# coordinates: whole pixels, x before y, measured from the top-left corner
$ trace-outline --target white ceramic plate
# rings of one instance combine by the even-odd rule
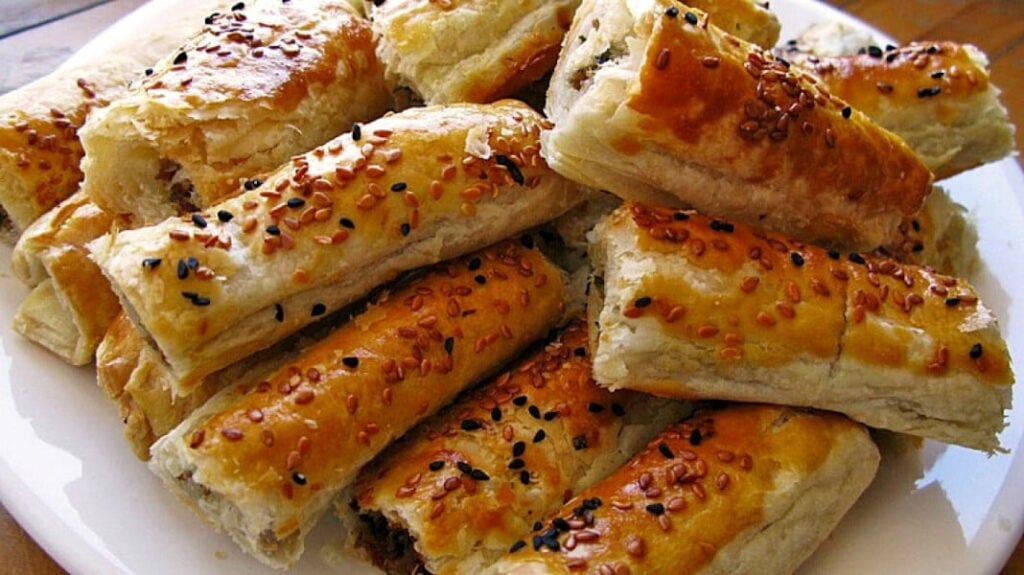
[[[177,502],[130,452],[123,440],[116,409],[95,385],[93,370],[70,368],[4,327],[0,332],[0,498],[9,511],[58,562],[73,573],[219,574],[234,573],[274,573],[243,554],[226,536],[215,534]],[[920,452],[887,453],[877,479],[832,536],[801,570],[802,574],[924,573],[996,573],[1020,538],[1024,513],[1024,459],[1021,455],[1024,408],[1018,407],[1009,414],[1010,425],[1001,436],[1002,444],[1013,449],[1012,455],[990,456],[928,441]],[[974,213],[981,237],[979,246],[984,264],[972,280],[999,317],[1014,358],[1024,357],[1024,299],[1018,296],[1024,283],[1024,215],[1022,211],[1024,176],[1013,159],[975,170],[947,183],[955,198]],[[327,565],[317,551],[340,536],[336,522],[328,517],[309,538],[306,556],[291,572],[304,575],[362,572],[366,567]],[[812,22],[849,18],[824,6],[801,0],[774,0],[773,7],[785,24],[783,38],[788,38]],[[0,318],[10,318],[26,291],[6,271],[0,278]],[[0,258],[6,270],[10,249],[2,248]]]

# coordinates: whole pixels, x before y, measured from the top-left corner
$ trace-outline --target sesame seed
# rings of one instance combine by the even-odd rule
[[[183,51],[178,53],[173,61],[173,65],[180,65],[186,62],[188,57],[186,52]]]
[[[983,348],[981,343],[975,343],[971,348],[969,352],[970,358],[974,359],[978,359],[982,357],[983,353]]]
[[[342,217],[339,221],[339,225],[345,228],[350,229],[355,229],[355,225],[353,221],[346,217]]]
[[[359,141],[362,136],[362,132],[360,124],[357,123],[353,125],[351,132],[351,136],[354,141]]]
[[[280,236],[281,232],[279,226],[271,224],[265,228],[266,233],[272,236]]]
[[[860,254],[856,253],[849,253],[848,259],[852,262],[861,265],[866,265],[866,261],[864,259]]]
[[[188,266],[184,260],[179,260],[177,266],[177,275],[178,279],[185,280],[188,276],[189,270]]]
[[[637,308],[644,308],[649,306],[653,302],[652,298],[647,296],[643,296],[635,300],[634,305]]]
[[[487,282],[487,278],[483,275],[479,275],[474,276],[474,280],[477,284],[481,285],[485,285]]]
[[[142,267],[151,270],[155,270],[159,266],[162,261],[160,258],[145,258],[142,262]]]
[[[693,429],[688,438],[689,442],[692,446],[699,446],[703,438],[699,429]]]
[[[659,442],[658,449],[663,456],[668,459],[674,459],[675,455],[672,451],[670,447],[664,442]]]
[[[251,191],[256,189],[263,185],[263,181],[258,178],[253,178],[245,181],[242,187],[247,191]]]
[[[529,414],[536,419],[540,419],[541,418],[541,414],[539,408],[535,405],[530,405],[528,409]]]
[[[872,45],[867,47],[867,53],[870,57],[875,58],[881,58],[883,55],[883,51],[877,46]]]
[[[294,197],[287,200],[286,204],[289,208],[296,209],[304,206],[306,202],[303,198]]]
[[[441,470],[444,466],[445,462],[441,460],[437,460],[430,463],[428,466],[429,470],[435,472]]]
[[[520,539],[514,542],[509,549],[509,553],[514,553],[526,547],[526,542]]]
[[[243,432],[237,428],[229,427],[221,430],[221,435],[230,441],[237,441],[241,440],[244,436]]]
[[[490,478],[488,474],[482,470],[478,469],[474,469],[469,474],[471,478],[477,481],[488,481]]]
[[[577,451],[585,449],[589,446],[587,438],[585,435],[581,435],[573,437],[572,442],[575,451]]]
[[[218,220],[225,223],[230,221],[233,219],[234,215],[230,212],[226,210],[219,210],[217,213]]]
[[[508,465],[509,470],[517,470],[521,469],[525,467],[525,463],[523,459],[519,458],[513,458]]]
[[[348,356],[343,358],[342,359],[342,363],[347,367],[354,369],[358,368],[359,364],[359,358],[354,356]]]
[[[804,265],[805,261],[802,255],[796,252],[792,252],[790,255],[792,261],[795,266],[799,267]]]
[[[956,297],[950,297],[945,300],[945,305],[950,307],[954,307],[960,304],[960,298]]]
[[[406,190],[408,186],[405,182],[395,182],[390,188],[392,192],[402,192]]]
[[[612,411],[616,416],[621,417],[625,415],[625,411],[624,407],[620,404],[616,402],[612,404]]]
[[[549,411],[545,413],[544,412],[543,419],[546,421],[551,421],[558,417],[559,413],[558,411]]]
[[[525,442],[521,441],[517,441],[513,446],[512,453],[514,457],[519,457],[525,452],[526,446]]]
[[[523,395],[520,395],[513,399],[512,401],[514,405],[521,407],[526,404],[528,400],[527,396]]]
[[[832,249],[830,249],[827,253],[828,257],[833,260],[838,260],[840,257],[840,252],[836,250]]]
[[[307,484],[307,479],[304,474],[298,472],[294,472],[292,476],[292,480],[298,485],[303,486]]]
[[[605,408],[604,405],[594,402],[590,402],[588,405],[588,410],[592,413],[598,413],[603,412]]]
[[[587,351],[585,347],[578,347],[574,349],[574,355],[581,358],[586,357],[587,353]]]
[[[326,313],[327,309],[325,305],[321,303],[317,303],[312,306],[311,313],[311,317],[316,317],[322,315]]]
[[[849,106],[845,106],[841,111],[843,118],[848,119],[851,117],[852,113],[852,108]]]
[[[482,424],[478,420],[470,419],[463,419],[460,425],[461,429],[465,431],[473,431],[478,430],[482,428]]]
[[[444,342],[444,348],[447,354],[451,355],[453,352],[455,341],[453,337],[447,337]]]
[[[941,88],[937,86],[932,87],[919,89],[916,95],[920,98],[924,98],[933,97],[939,95],[941,91]]]
[[[532,441],[534,443],[539,443],[539,442],[544,440],[546,436],[546,432],[542,429],[539,429],[535,434]]]
[[[521,186],[525,184],[525,179],[520,169],[508,156],[500,155],[496,155],[495,159],[496,163],[506,168],[515,183]]]
[[[684,15],[684,20],[691,25],[697,25],[699,21],[697,16],[691,12],[687,11]]]
[[[473,257],[470,261],[467,267],[470,271],[474,271],[479,270],[482,264],[482,260],[478,257]]]
[[[201,229],[205,229],[208,225],[206,220],[199,214],[192,214],[191,219],[192,223],[196,226]]]
[[[658,54],[655,60],[654,67],[659,70],[663,70],[668,67],[671,59],[671,51],[667,49],[662,49]]]
[[[469,474],[473,471],[472,467],[467,463],[463,461],[456,462],[456,466],[462,473]]]
[[[654,515],[662,515],[665,511],[665,506],[661,503],[654,503],[646,505],[645,509],[650,513]]]
[[[411,228],[409,223],[402,223],[400,227],[400,231],[403,236],[407,236],[411,233]]]
[[[665,15],[670,18],[675,18],[678,16],[679,12],[678,8],[674,6],[671,7],[670,7],[665,11]]]
[[[676,221],[685,221],[689,219],[689,215],[684,212],[680,212],[678,211],[673,213],[673,219]]]
[[[525,485],[530,485],[530,473],[526,470],[522,470],[519,476],[520,482]]]
[[[199,447],[203,442],[205,438],[205,430],[201,428],[193,432],[190,440],[189,447],[194,449]]]
[[[210,305],[211,301],[208,297],[202,296],[194,292],[181,292],[181,294],[184,298],[189,300],[193,305],[201,307],[208,306]]]

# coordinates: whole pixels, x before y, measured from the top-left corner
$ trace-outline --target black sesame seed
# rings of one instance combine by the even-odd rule
[[[604,405],[594,402],[590,402],[588,405],[588,410],[592,413],[600,413],[604,411],[605,407]]]
[[[514,457],[518,457],[522,455],[525,451],[526,446],[525,442],[521,441],[516,441],[513,446],[512,453]]]
[[[210,298],[203,296],[197,295],[193,298],[190,298],[193,305],[201,307],[209,306],[211,302]]]
[[[156,269],[163,260],[159,258],[145,258],[142,262],[142,266],[147,269],[152,270]]]
[[[535,443],[539,443],[539,442],[544,440],[546,436],[546,432],[542,429],[541,429],[536,432],[536,433],[533,438],[532,442]]]
[[[860,265],[864,265],[867,263],[864,259],[860,254],[856,253],[849,253],[848,259],[852,262]]]
[[[154,72],[155,71],[151,68],[146,68],[144,71],[145,76],[151,76]]]
[[[194,225],[201,229],[207,228],[207,221],[199,214],[194,214],[191,216],[191,220]]]
[[[917,242],[912,247],[912,252],[918,253],[924,251],[925,247],[923,243]]]
[[[490,478],[488,474],[482,470],[478,469],[474,469],[469,474],[471,478],[477,481],[488,481]]]
[[[546,421],[551,421],[558,417],[559,416],[559,412],[555,410],[551,411],[549,411],[545,413],[544,412],[543,419]]]
[[[374,6],[381,6],[385,1],[386,0],[373,0]]]
[[[840,252],[837,250],[832,249],[827,252],[828,257],[833,260],[838,260],[840,257]]]
[[[936,96],[940,94],[941,88],[937,86],[932,87],[919,89],[916,95],[920,98],[926,98]]]
[[[535,534],[532,538],[533,551],[538,551],[542,547],[543,543],[541,536]]]
[[[522,549],[526,546],[526,542],[520,539],[514,542],[509,549],[509,553],[516,553]]]
[[[733,232],[735,228],[734,224],[713,219],[709,224],[710,229],[714,231],[729,233]]]
[[[184,280],[188,277],[189,271],[188,266],[184,260],[179,260],[177,266],[177,275],[178,279]]]
[[[920,232],[921,230],[921,225],[919,220],[915,219],[911,222],[912,227],[916,232]]]
[[[248,191],[254,190],[262,186],[263,182],[261,179],[257,178],[247,179],[243,184],[243,188]]]
[[[699,446],[703,438],[699,429],[693,429],[690,434],[689,439],[688,437],[689,443],[693,446]]]
[[[174,65],[179,65],[183,64],[187,61],[188,57],[186,52],[183,51],[178,53],[173,62]]]
[[[568,523],[565,519],[560,517],[556,517],[556,518],[552,520],[552,524],[555,529],[566,532],[571,529]]]
[[[217,213],[218,220],[225,223],[230,221],[233,219],[234,215],[230,212],[226,210],[219,210]]]
[[[800,254],[796,252],[791,252],[791,259],[794,265],[798,267],[803,266],[805,262],[804,257]]]
[[[598,497],[594,497],[586,499],[582,502],[582,507],[587,510],[594,511],[601,507],[603,505],[603,501]]]
[[[556,552],[560,550],[560,545],[555,536],[547,536],[542,538],[542,543],[551,550]]]
[[[574,349],[574,355],[581,358],[586,357],[587,353],[587,349],[586,348],[581,346]]]
[[[940,79],[945,76],[945,72],[941,70],[934,72],[930,75],[931,78],[936,79]]]
[[[525,461],[520,458],[513,458],[508,465],[509,470],[517,470],[521,469],[525,467]]]
[[[479,270],[482,265],[482,261],[479,257],[473,257],[470,261],[467,268],[471,271],[475,271]]]
[[[520,169],[509,157],[502,155],[497,155],[495,159],[498,164],[506,168],[515,183],[519,185],[524,185],[525,179]]]
[[[491,419],[496,422],[501,421],[503,415],[501,410],[498,406],[491,409],[490,414]]]
[[[933,45],[928,47],[927,52],[928,54],[933,55],[939,52],[939,48],[937,46]]]
[[[307,484],[307,479],[304,474],[298,472],[294,472],[292,476],[292,480],[298,485],[303,486]]]
[[[950,297],[945,300],[945,305],[950,307],[954,307],[960,304],[960,299],[957,297]]]
[[[316,317],[322,315],[326,313],[327,309],[325,305],[321,303],[317,303],[312,306],[311,313],[311,317]]]
[[[852,113],[852,108],[849,106],[845,106],[841,111],[843,118],[848,119],[851,117]]]
[[[354,141],[359,141],[362,136],[361,125],[357,123],[353,125],[351,132],[351,136]]]
[[[612,411],[616,416],[621,417],[625,415],[625,409],[621,404],[617,403],[613,403],[611,407]]]
[[[649,306],[653,302],[652,298],[647,296],[643,296],[635,300],[634,305],[637,308],[644,308]]]
[[[411,227],[409,223],[402,223],[400,227],[400,231],[403,236],[407,236],[409,235],[411,231]]]
[[[428,469],[435,472],[440,470],[445,466],[445,462],[441,460],[437,460],[432,462],[428,464]]]
[[[246,7],[245,6],[244,2],[239,2],[235,4],[231,7],[232,12],[233,11],[237,11],[242,10]]]
[[[679,12],[678,8],[674,6],[668,8],[665,12],[666,17],[675,18],[678,16]]]
[[[339,221],[339,225],[345,228],[350,229],[354,229],[355,225],[353,221],[346,217],[342,217]]]
[[[870,57],[875,58],[880,58],[884,55],[882,49],[877,46],[868,46],[867,52]]]
[[[581,435],[573,437],[572,442],[573,447],[577,451],[585,449],[588,447],[588,441],[586,435]]]
[[[304,198],[294,197],[287,200],[287,206],[294,209],[302,207],[306,204]]]
[[[359,364],[359,358],[354,356],[345,356],[342,360],[343,365],[352,369],[358,368]]]
[[[676,221],[685,221],[689,219],[689,215],[683,212],[674,212],[673,215],[673,219]]]
[[[667,444],[663,442],[658,444],[658,449],[663,456],[668,459],[674,459],[675,455]]]
[[[653,504],[648,504],[645,508],[647,511],[655,515],[662,515],[665,511],[665,506],[661,503],[651,503]]]
[[[520,243],[528,249],[533,249],[535,246],[534,238],[529,234],[523,234],[520,238]]]
[[[284,322],[284,309],[281,303],[274,303],[275,310],[275,314],[274,316],[276,321],[280,322]]]
[[[526,470],[522,470],[519,476],[520,482],[525,485],[530,485],[530,473]]]
[[[529,414],[536,419],[540,419],[541,418],[541,414],[539,408],[535,405],[530,405],[528,409]]]
[[[979,359],[983,354],[983,348],[981,343],[975,343],[971,348],[969,352],[970,358],[975,359]]]
[[[390,188],[392,192],[402,192],[406,190],[408,186],[405,182],[396,182]]]
[[[513,404],[520,407],[524,405],[525,405],[528,400],[527,396],[523,395],[519,395],[521,396],[518,396],[512,400]]]
[[[273,224],[266,227],[265,231],[270,235],[275,236],[279,236],[281,232],[279,226]]]
[[[487,280],[485,276],[481,274],[477,274],[479,275],[474,276],[474,280],[477,284],[481,285],[485,285],[487,282]]]
[[[191,256],[186,259],[186,263],[189,269],[194,270],[198,269],[199,265],[199,261],[195,256]]]
[[[471,466],[467,463],[463,461],[460,461],[455,464],[461,473],[470,474],[473,470]]]
[[[482,425],[480,421],[472,419],[465,419],[461,422],[460,426],[463,431],[473,431],[481,429]]]
[[[450,356],[453,352],[455,341],[453,337],[447,337],[444,341],[444,348],[447,354]]]
[[[697,25],[699,21],[697,16],[691,12],[687,11],[684,15],[684,20],[691,25]]]

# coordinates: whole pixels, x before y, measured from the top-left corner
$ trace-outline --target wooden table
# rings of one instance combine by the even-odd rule
[[[1004,100],[1016,125],[1023,127],[1017,134],[1017,147],[1024,150],[1024,0],[832,0],[828,2],[865,20],[903,42],[918,39],[941,39],[976,44],[990,56],[993,81],[1004,90]],[[141,4],[141,0],[4,0],[0,10],[0,94],[32,79],[25,71],[43,69],[37,61],[46,57],[55,64],[72,53],[70,47],[82,43],[131,7]],[[25,533],[1,507],[0,509],[0,575],[47,575],[65,573]],[[1024,545],[1019,545],[1003,571],[1004,575],[1024,575]],[[19,48],[29,41],[36,49],[28,51]]]

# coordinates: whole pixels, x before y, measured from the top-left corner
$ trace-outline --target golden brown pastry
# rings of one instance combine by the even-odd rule
[[[153,446],[150,468],[161,477],[169,488],[212,525],[227,532],[247,551],[270,566],[285,567],[302,553],[304,536],[338,493],[355,479],[358,470],[386,446],[554,326],[561,319],[565,285],[562,272],[526,243],[507,241],[472,255],[440,265],[423,277],[385,297],[246,392],[231,385]]]
[[[107,42],[102,50],[92,50],[90,57],[76,57],[73,62],[34,82],[0,96],[0,240],[13,243],[24,229],[45,213],[78,190],[82,175],[79,165],[83,155],[77,132],[93,110],[106,105],[124,91],[130,81],[142,75],[143,71],[201,27],[203,18],[216,9],[231,5],[225,0],[191,0],[187,2],[165,2],[163,9],[147,9],[141,14],[129,17],[115,39]]]
[[[252,190],[200,213],[167,220],[152,227],[115,233],[92,244],[93,254],[134,320],[160,350],[175,377],[175,393],[186,396],[199,379],[270,345],[303,326],[359,298],[403,271],[440,261],[499,240],[561,214],[581,198],[574,185],[548,169],[538,154],[539,132],[545,120],[522,103],[507,101],[485,106],[471,105],[413,109],[376,120],[293,160],[263,180],[249,180]]]
[[[575,573],[669,575],[682,574],[747,574],[770,575],[792,573],[822,543],[874,478],[881,457],[865,428],[841,416],[766,405],[746,405],[703,411],[665,431],[627,464],[605,480],[577,495],[532,534],[515,543],[507,556],[486,573],[511,575]]]
[[[607,476],[643,447],[653,436],[685,413],[684,404],[634,392],[609,392],[598,387],[592,379],[585,321],[576,321],[543,349],[529,355],[484,387],[465,396],[437,416],[422,425],[360,472],[350,507],[347,501],[339,511],[344,518],[357,511],[360,520],[347,541],[376,565],[391,573],[412,573],[425,570],[436,575],[461,573],[476,574],[502,556],[514,541],[529,534],[534,521],[555,510],[571,495]]]
[[[97,346],[120,309],[117,298],[99,268],[89,259],[86,243],[106,233],[115,222],[123,225],[124,221],[101,210],[79,191],[37,220],[23,232],[12,254],[12,268],[16,276],[32,290],[19,306],[13,321],[15,331],[43,346],[73,365],[85,365],[92,361]]]
[[[390,96],[374,51],[370,25],[344,0],[259,0],[253,3],[236,3],[228,10],[208,17],[203,31],[169,54],[154,67],[154,72],[90,119],[80,132],[85,151],[83,188],[96,203],[109,211],[135,214],[142,223],[152,223],[182,212],[207,208],[241,191],[245,180],[274,169],[293,155],[305,152],[349,129],[354,122],[374,119],[390,107]]]
[[[719,30],[704,13],[669,0],[589,0],[581,6],[568,37],[586,40],[566,42],[549,89],[547,112],[556,126],[543,134],[544,154],[552,168],[573,180],[632,199],[690,207],[803,239],[858,249],[873,249],[891,240],[902,218],[917,212],[930,189],[931,173],[902,141],[815,84],[816,80],[776,59],[770,53]]]
[[[640,390],[669,397],[722,399],[812,407],[836,411],[868,425],[989,451],[999,449],[997,434],[1004,426],[1004,411],[1010,406],[1012,376],[1007,349],[993,315],[966,281],[888,259],[877,259],[854,252],[827,251],[772,234],[690,212],[628,204],[608,218],[596,232],[592,258],[603,281],[603,302],[590,309],[600,337],[595,353],[595,378],[605,386]]]
[[[862,46],[859,53],[833,57],[784,51],[784,55],[808,67],[829,91],[885,128],[902,137],[940,180],[974,167],[1003,158],[1014,150],[1014,126],[1010,123],[1007,112],[999,100],[1000,90],[990,82],[987,56],[975,46],[946,42],[917,42],[901,47]]]

